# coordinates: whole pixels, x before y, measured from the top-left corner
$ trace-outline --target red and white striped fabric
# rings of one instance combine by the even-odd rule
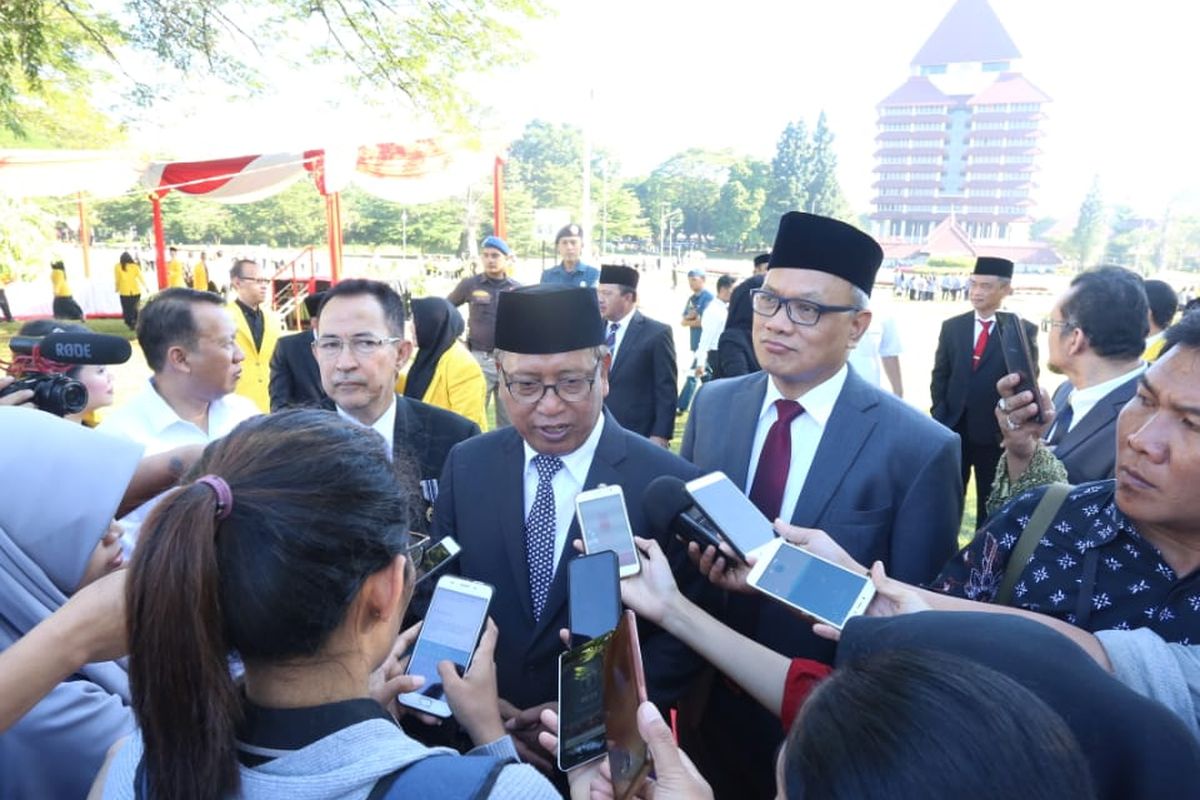
[[[284,190],[308,173],[307,165],[320,151],[309,151],[314,154],[308,157],[302,152],[255,155],[204,161],[155,162],[149,165],[142,177],[142,185],[149,190],[158,192],[160,196],[174,190],[227,203],[250,203],[269,197]]]

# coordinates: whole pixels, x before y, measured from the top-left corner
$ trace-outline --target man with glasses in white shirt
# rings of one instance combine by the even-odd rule
[[[413,344],[405,338],[405,309],[402,297],[387,284],[362,278],[341,281],[325,293],[319,312],[313,347],[328,403],[343,417],[378,431],[394,459],[408,461],[420,486],[410,487],[423,498],[421,533],[427,528],[446,456],[454,445],[481,432],[477,424],[455,413],[395,393],[396,378],[412,354]]]

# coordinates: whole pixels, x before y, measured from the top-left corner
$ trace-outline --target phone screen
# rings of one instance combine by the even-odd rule
[[[590,761],[604,754],[606,750],[605,708],[603,695],[604,681],[603,669],[606,649],[612,636],[611,631],[560,656],[559,691],[559,767],[565,771]]]
[[[604,550],[612,550],[618,555],[619,565],[623,567],[639,564],[632,540],[632,533],[629,527],[623,497],[619,494],[608,494],[582,500],[578,503],[578,508],[582,532],[589,554]]]
[[[631,612],[624,615],[608,646],[604,660],[604,675],[603,698],[608,757],[615,797],[619,800],[629,797],[637,790],[651,765],[649,749],[637,730],[637,709],[646,696],[635,623]]]
[[[569,626],[572,636],[584,640],[594,638],[613,630],[619,624],[621,609],[618,560],[616,553],[609,549],[585,555],[577,556],[569,562]]]
[[[457,555],[457,548],[452,552],[445,540],[451,537],[444,537],[435,543],[426,547],[423,552],[417,571],[418,572],[417,583],[424,581],[430,577]]]
[[[415,693],[437,700],[443,700],[444,688],[437,670],[437,664],[444,660],[452,661],[463,673],[469,664],[488,605],[488,598],[464,593],[440,586],[435,591],[411,659],[407,673],[424,676],[425,684]]]
[[[726,477],[698,488],[689,485],[688,491],[705,515],[713,521],[742,557],[774,539],[775,535],[772,524],[746,496]]]
[[[824,561],[798,548],[784,544],[778,550],[764,570],[757,584],[760,588],[840,627],[844,624],[869,577],[855,574]]]

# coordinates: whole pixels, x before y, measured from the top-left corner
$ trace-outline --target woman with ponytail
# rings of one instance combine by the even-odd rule
[[[438,797],[553,798],[559,795],[532,767],[521,764],[500,720],[492,659],[496,630],[490,622],[470,670],[460,679],[451,669],[442,673],[448,704],[478,747],[465,757],[443,748],[428,748],[409,738],[371,694],[372,676],[399,656],[398,633],[413,586],[414,570],[406,554],[409,505],[379,435],[325,411],[295,410],[250,419],[209,447],[184,484],[157,506],[144,525],[128,581],[131,699],[140,730],[120,749],[98,781],[104,797],[185,800],[232,797],[298,800],[395,796],[431,796],[429,787],[440,786]],[[422,679],[405,675],[385,683],[380,698],[418,687]],[[235,657],[245,665],[244,682],[236,684],[229,667]],[[466,775],[479,776],[466,790],[445,790]]]

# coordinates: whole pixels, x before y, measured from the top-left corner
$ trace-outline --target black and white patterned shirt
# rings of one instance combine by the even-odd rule
[[[1200,571],[1179,578],[1156,549],[1138,533],[1134,524],[1117,508],[1113,479],[1082,484],[1071,491],[1016,582],[1012,598],[1017,607],[1053,616],[1087,630],[1150,628],[1170,643],[1200,643]],[[1010,555],[1046,489],[1041,487],[1023,493],[1002,508],[946,566],[929,587],[946,594],[984,602],[994,602]]]

